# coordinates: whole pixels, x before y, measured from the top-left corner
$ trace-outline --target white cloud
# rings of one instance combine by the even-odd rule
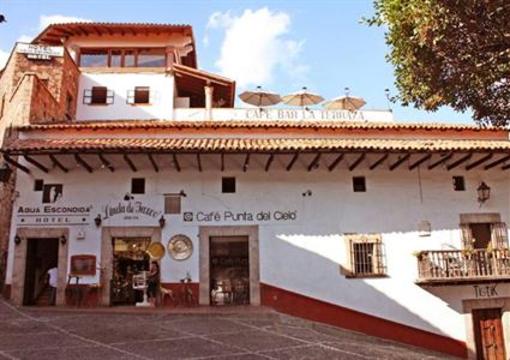
[[[24,35],[26,34],[22,35],[16,40],[19,42],[30,43],[33,39],[33,37],[28,35]]]
[[[298,41],[288,38],[291,22],[290,16],[283,12],[274,12],[265,7],[254,11],[247,9],[239,16],[235,16],[228,12],[215,12],[209,18],[207,29],[223,29],[225,34],[221,48],[220,56],[216,64],[223,74],[236,80],[240,87],[268,84],[272,82],[276,71],[280,69],[293,78],[302,76],[309,69],[306,65],[299,63],[298,58],[303,46],[304,41]]]
[[[7,61],[10,54],[9,52],[4,51],[0,49],[0,70],[3,69]]]
[[[40,17],[39,30],[43,30],[49,25],[53,23],[59,23],[80,22],[92,22],[92,20],[84,18],[69,16],[62,15],[58,14],[53,14],[55,15],[41,15]]]

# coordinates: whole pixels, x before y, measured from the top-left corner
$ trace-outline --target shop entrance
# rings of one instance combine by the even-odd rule
[[[27,249],[25,269],[25,276],[23,296],[23,305],[39,305],[43,306],[54,305],[56,291],[50,288],[48,270],[58,267],[58,256],[59,240],[56,238],[27,238]],[[56,277],[56,270],[54,274]]]
[[[248,236],[212,236],[210,240],[210,301],[211,305],[242,305],[250,303],[249,245]]]
[[[477,355],[478,360],[505,360],[505,348],[501,315],[502,312],[500,308],[493,308],[491,309],[481,309],[473,310],[473,322]]]
[[[112,305],[132,305],[143,300],[143,292],[133,289],[133,276],[143,271],[149,271],[150,258],[146,251],[151,241],[151,237],[112,237],[113,257],[113,269],[110,290],[111,288],[110,300]]]

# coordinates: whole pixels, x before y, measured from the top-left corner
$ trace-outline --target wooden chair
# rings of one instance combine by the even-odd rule
[[[162,307],[165,303],[165,298],[168,297],[173,304],[176,304],[174,295],[173,290],[169,289],[166,288],[161,285],[160,284],[159,291],[159,302]]]

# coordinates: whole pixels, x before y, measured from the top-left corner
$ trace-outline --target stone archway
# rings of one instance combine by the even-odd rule
[[[152,242],[161,242],[161,227],[102,227],[101,248],[100,277],[102,292],[100,301],[103,306],[110,306],[110,283],[112,278],[113,266],[113,253],[112,238],[119,237],[150,237]]]
[[[199,226],[199,233],[199,305],[210,305],[210,248],[210,237],[217,236],[247,236],[249,244],[250,301],[250,305],[260,305],[260,275],[258,226]]]
[[[57,282],[56,305],[65,305],[65,291],[67,280],[69,228],[30,228],[25,227],[17,229],[16,236],[20,238],[19,244],[14,247],[14,257],[11,296],[12,302],[16,305],[23,305],[23,299],[26,266],[27,246],[28,239],[34,238],[44,240],[44,239],[55,238],[61,239],[65,237],[66,241],[59,241],[58,256],[58,271]]]

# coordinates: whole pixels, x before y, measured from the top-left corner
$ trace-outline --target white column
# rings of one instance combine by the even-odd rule
[[[207,84],[204,88],[205,96],[206,120],[212,120],[212,114],[213,94],[214,89],[211,85]]]

